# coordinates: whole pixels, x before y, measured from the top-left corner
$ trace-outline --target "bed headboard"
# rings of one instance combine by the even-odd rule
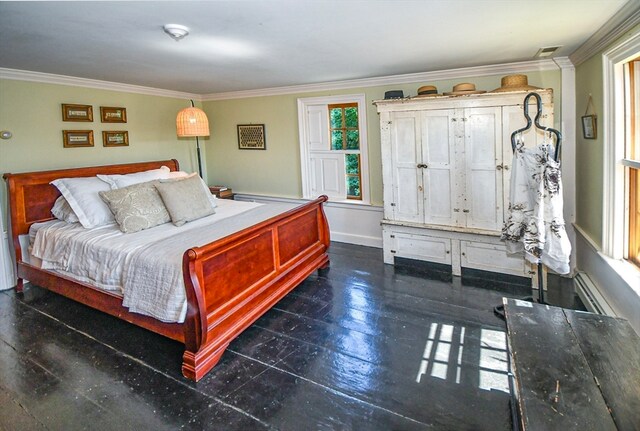
[[[27,233],[31,224],[49,220],[53,218],[50,211],[60,193],[55,186],[48,184],[53,180],[61,178],[94,176],[98,174],[124,174],[148,170],[166,166],[172,171],[176,171],[180,168],[177,160],[172,160],[157,161],[66,169],[14,174],[7,173],[2,176],[7,183],[8,196],[9,221],[16,262],[20,262],[22,258],[18,236]]]

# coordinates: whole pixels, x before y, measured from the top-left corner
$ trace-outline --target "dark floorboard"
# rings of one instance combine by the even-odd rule
[[[197,384],[182,378],[180,367],[183,348],[180,344],[35,287],[19,295],[9,291],[0,295],[0,430],[79,430],[173,430],[177,429],[270,430],[509,430],[511,425],[506,375],[507,359],[504,323],[491,312],[507,293],[486,288],[492,277],[483,280],[483,288],[464,284],[455,276],[451,282],[424,279],[420,273],[383,264],[381,249],[331,243],[331,269],[312,275],[230,344],[220,363]],[[575,308],[575,294],[563,285],[557,292],[550,290],[548,297]]]

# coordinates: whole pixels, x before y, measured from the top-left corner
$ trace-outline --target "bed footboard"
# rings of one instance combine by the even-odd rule
[[[208,245],[187,250],[183,257],[183,269],[188,305],[184,329],[186,349],[183,358],[182,372],[185,377],[197,381],[216,365],[229,343],[314,271],[328,265],[329,229],[322,205],[328,199],[325,195],[305,205],[282,214]]]

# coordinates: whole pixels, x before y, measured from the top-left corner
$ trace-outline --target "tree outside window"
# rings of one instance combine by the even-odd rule
[[[344,103],[340,104],[328,104],[330,132],[330,149],[333,151],[345,151],[345,177],[347,193],[347,199],[351,199],[362,200],[361,188],[360,149],[360,137],[358,113],[358,107],[357,103]]]

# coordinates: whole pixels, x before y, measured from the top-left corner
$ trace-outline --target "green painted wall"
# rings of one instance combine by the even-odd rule
[[[197,171],[194,139],[177,139],[175,131],[175,117],[177,112],[188,105],[188,100],[62,85],[0,79],[0,130],[10,130],[14,136],[9,140],[0,140],[0,173],[18,172],[175,158],[179,161],[183,170]],[[491,90],[500,86],[500,75],[487,77],[447,80],[433,82],[376,87],[206,102],[200,104],[209,116],[211,136],[201,140],[209,184],[226,184],[238,192],[297,198],[302,197],[300,173],[297,114],[297,98],[325,95],[365,93],[368,106],[367,116],[368,122],[370,176],[372,204],[382,205],[381,153],[378,115],[371,101],[382,99],[386,90],[401,89],[407,95],[415,95],[417,87],[433,83],[441,91],[450,91],[455,83],[467,81],[475,83],[478,89]],[[238,150],[236,124],[265,123],[267,151]],[[86,148],[62,148],[62,132],[66,129],[89,129],[94,131],[95,146]],[[94,122],[62,122],[61,107],[62,102],[93,105]],[[546,71],[529,73],[529,84],[555,89],[555,103],[559,107],[560,71]],[[128,122],[124,124],[101,124],[99,117],[99,106],[121,106],[127,109]],[[102,147],[102,130],[128,130],[130,145],[122,148]],[[3,216],[6,224],[6,187],[0,188],[0,199]]]
[[[0,81],[0,130],[9,130],[14,134],[11,140],[0,140],[0,173],[13,172],[13,173],[81,166],[86,166],[176,158],[184,170],[192,171],[197,169],[195,162],[195,142],[191,139],[180,139],[176,138],[175,119],[178,111],[190,105],[188,100],[129,93],[4,79]],[[92,105],[94,122],[62,122],[61,103],[72,103]],[[62,132],[66,130],[94,130],[94,147],[78,148],[63,148]],[[110,124],[100,123],[99,106],[118,106],[127,108],[127,123]],[[105,130],[128,130],[130,143],[128,147],[103,147],[101,132]],[[3,216],[6,216],[6,188],[3,184],[0,190]]]
[[[587,233],[598,246],[602,247],[603,237],[603,212],[604,172],[604,138],[603,134],[604,108],[603,67],[602,54],[632,35],[640,32],[640,24],[598,53],[576,67],[576,177],[576,224]],[[585,114],[590,94],[592,97],[598,119],[598,128],[597,139],[593,140],[582,138],[581,116]]]
[[[603,84],[602,55],[597,55],[576,67],[576,114],[577,118],[576,135],[576,224],[582,229],[601,247],[603,230],[602,222],[603,218],[603,189],[604,173],[603,154],[604,156],[602,127],[603,115]],[[583,138],[582,132],[581,117],[585,114],[589,98],[591,94],[596,113],[599,114],[597,121],[598,132],[595,140]]]
[[[415,95],[418,87],[429,84],[436,85],[440,92],[451,91],[453,85],[460,82],[472,82],[480,90],[491,90],[500,86],[501,75],[410,84],[305,93],[203,102],[203,108],[209,117],[212,135],[207,143],[207,164],[210,184],[216,183],[231,186],[237,192],[296,198],[302,197],[298,134],[297,99],[317,96],[365,93],[368,106],[367,113],[371,195],[371,204],[382,205],[382,180],[379,124],[376,109],[370,102],[383,98],[385,91],[393,89],[403,90],[405,95]],[[265,124],[267,151],[238,149],[236,125],[251,124]],[[554,104],[560,107],[561,75],[558,71],[528,72],[530,84],[545,88],[554,88]],[[556,128],[561,123],[560,114],[556,113]]]

